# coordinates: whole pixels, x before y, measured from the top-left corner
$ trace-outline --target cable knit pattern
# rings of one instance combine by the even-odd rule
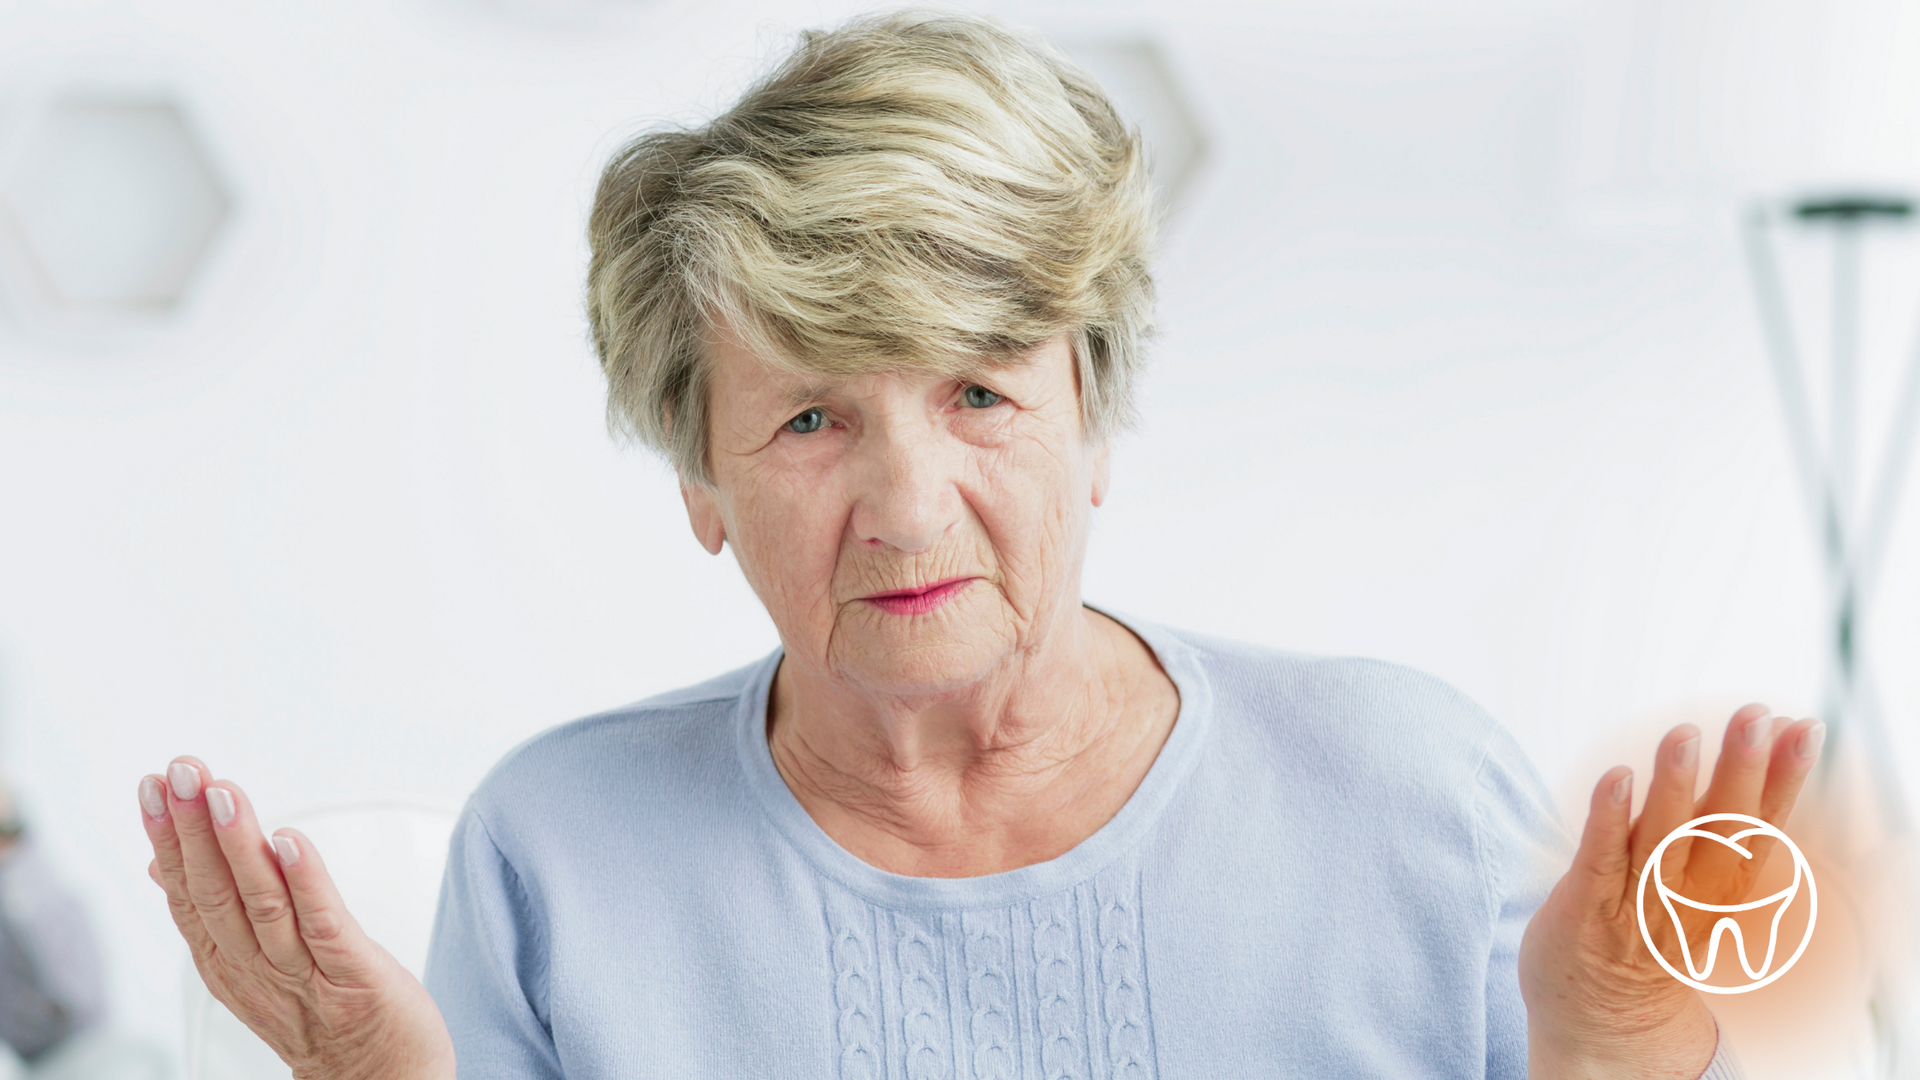
[[[1018,1046],[1015,1019],[1011,910],[962,913],[967,976],[966,989],[970,1016],[971,1064],[974,1080],[1015,1080],[1018,1072]]]
[[[938,916],[894,912],[892,918],[895,939],[894,952],[899,973],[899,991],[906,1080],[942,1080],[950,1074],[952,1025],[946,990],[943,937]]]
[[[1138,868],[1129,862],[1101,880],[1011,907],[946,913],[886,911],[839,890],[829,890],[825,910],[831,946],[839,1080],[1023,1080],[1149,1080],[1156,1075],[1139,947]],[[964,975],[949,985],[948,963]],[[1100,1036],[1090,1037],[1089,1022],[1105,1026]],[[1089,1051],[1107,1066],[1094,1072]]]
[[[1153,1080],[1156,1074],[1146,992],[1146,980],[1141,944],[1138,875],[1132,867],[1121,867],[1098,876],[1093,883],[1093,896],[1096,903],[1103,1018],[1106,1026],[1106,1055],[1112,1080]]]
[[[1073,891],[1031,901],[1027,908],[1032,926],[1033,977],[1035,986],[1041,1073],[1044,1080],[1082,1080],[1087,1076],[1084,1034],[1083,977]]]
[[[833,998],[837,1011],[836,1035],[839,1051],[840,1080],[880,1080],[886,1073],[883,1026],[874,937],[874,914],[869,906],[838,893],[830,899],[827,907],[834,986]]]

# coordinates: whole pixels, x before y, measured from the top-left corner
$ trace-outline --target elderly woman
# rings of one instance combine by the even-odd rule
[[[1513,740],[1471,703],[1436,680],[1384,663],[1283,654],[1128,620],[1083,604],[1079,582],[1093,512],[1108,492],[1110,443],[1129,418],[1150,310],[1150,200],[1140,144],[1089,77],[1043,43],[973,18],[895,14],[805,36],[793,55],[708,126],[641,137],[607,167],[592,213],[588,305],[617,423],[671,458],[698,543],[732,551],[778,630],[782,648],[751,667],[545,733],[508,754],[468,802],[453,840],[424,987],[356,928],[308,840],[290,829],[264,838],[241,789],[185,757],[139,790],[159,881],[207,985],[304,1077],[612,1078],[1542,1077],[1734,1075],[1701,997],[1660,970],[1636,933],[1631,885],[1654,843],[1693,815],[1701,732],[1682,726],[1663,741],[1642,817],[1631,821],[1627,770],[1602,776],[1577,855],[1551,895],[1539,874],[1557,836],[1543,788]],[[1737,712],[1702,807],[1784,818],[1819,747],[1821,727]],[[1665,860],[1667,875],[1695,897],[1741,895],[1753,872],[1710,850]]]

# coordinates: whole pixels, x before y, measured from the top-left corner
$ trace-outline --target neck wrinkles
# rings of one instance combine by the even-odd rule
[[[824,832],[862,861],[892,872],[927,877],[966,877],[1009,870],[1056,857],[1099,829],[1128,800],[1167,738],[1178,709],[1178,692],[1143,643],[1107,617],[1079,607],[1040,647],[1016,654],[1002,669],[963,691],[913,699],[863,694],[860,689],[784,658],[769,695],[768,735],[772,759],[793,795]]]

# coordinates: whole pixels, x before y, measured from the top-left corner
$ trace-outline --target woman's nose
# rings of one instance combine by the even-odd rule
[[[868,436],[860,450],[863,479],[851,523],[859,540],[871,544],[881,544],[911,555],[936,546],[962,512],[954,470],[959,463],[937,435],[917,425],[888,426]]]

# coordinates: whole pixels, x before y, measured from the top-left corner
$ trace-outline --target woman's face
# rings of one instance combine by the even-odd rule
[[[776,371],[730,340],[714,345],[710,403],[712,488],[683,487],[693,528],[710,552],[729,542],[751,585],[770,612],[790,657],[874,692],[917,695],[962,691],[1039,645],[1063,615],[1079,616],[1079,580],[1090,515],[1105,495],[1108,453],[1084,440],[1070,342],[1061,334],[1015,362],[984,365],[967,379],[919,373],[813,378]]]

